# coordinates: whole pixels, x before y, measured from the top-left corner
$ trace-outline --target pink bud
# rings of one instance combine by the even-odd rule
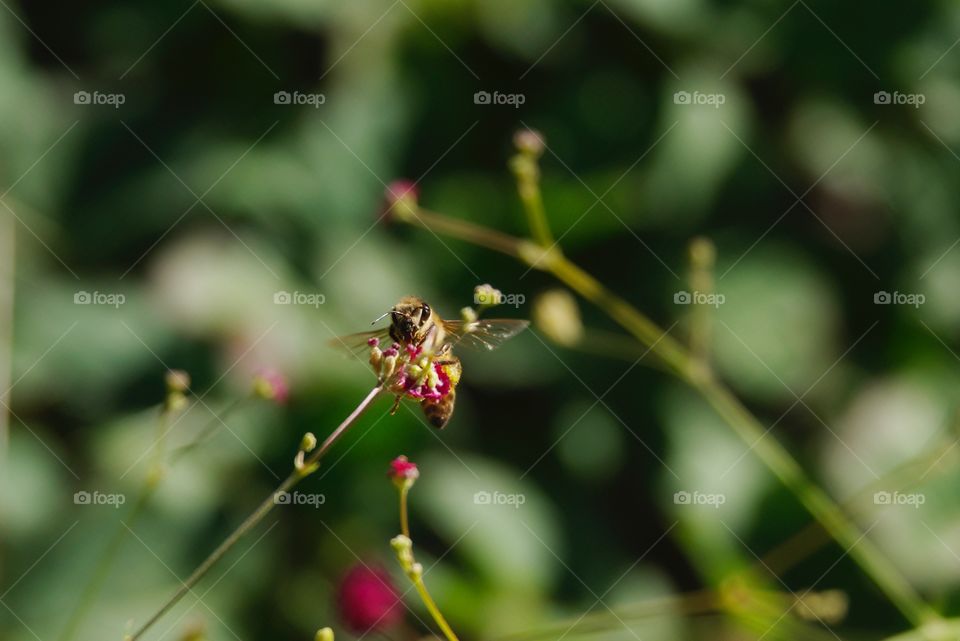
[[[284,404],[287,400],[289,396],[289,387],[285,377],[278,370],[271,368],[263,368],[257,372],[254,378],[254,393],[258,396],[267,400],[273,400],[279,404]]]
[[[387,476],[396,483],[403,483],[407,481],[415,481],[419,476],[419,471],[417,465],[409,461],[406,456],[401,455],[394,459],[390,464],[390,468]]]
[[[390,222],[395,219],[405,219],[411,217],[411,213],[417,207],[419,196],[419,190],[411,180],[400,179],[391,182],[385,189],[385,202],[384,209],[381,213],[381,219]]]

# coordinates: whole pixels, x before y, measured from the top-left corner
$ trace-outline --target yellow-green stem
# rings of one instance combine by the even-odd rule
[[[127,534],[137,521],[142,513],[143,509],[158,487],[163,478],[163,455],[155,458],[132,507],[122,522],[118,523],[110,540],[99,560],[93,573],[81,591],[81,596],[70,617],[60,638],[61,641],[71,641],[75,636],[108,575],[114,560],[121,548]],[[238,399],[232,403],[218,416],[210,420],[193,441],[170,454],[168,465],[172,466],[185,454],[215,432],[238,407],[243,399]],[[160,443],[156,447],[161,453],[168,428],[168,422],[171,412],[169,405],[165,405],[160,415],[158,426]]]
[[[563,256],[558,248],[545,249],[530,241],[511,237],[473,224],[418,210],[417,215],[405,218],[405,222],[415,224],[511,255],[529,265],[548,272],[606,313],[654,353],[681,379],[698,391],[746,443],[752,447],[760,459],[785,485],[878,586],[908,620],[916,626],[941,618],[930,606],[923,602],[907,581],[840,510],[832,500],[809,479],[795,460],[739,401],[706,371],[697,366],[686,349],[630,304],[608,290],[592,276]]]
[[[404,536],[410,537],[408,517],[408,503],[407,499],[409,491],[409,484],[405,483],[399,490],[399,494],[401,531]]]
[[[547,219],[540,186],[539,173],[539,168],[535,157],[526,153],[520,153],[512,159],[511,166],[517,180],[518,191],[528,223],[533,240],[543,247],[550,247],[555,244]]]
[[[2,215],[4,229],[0,236],[4,243],[0,247],[0,466],[2,466],[7,453],[9,439],[10,409],[11,397],[10,392],[13,362],[13,334],[15,275],[15,242],[16,222],[13,216]]]
[[[460,641],[444,617],[428,591],[423,581],[421,576],[417,575],[412,580],[422,600],[431,616],[444,634],[448,641]]]

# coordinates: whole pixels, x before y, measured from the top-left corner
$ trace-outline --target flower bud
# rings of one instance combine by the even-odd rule
[[[694,268],[708,270],[713,268],[716,260],[716,247],[710,239],[701,236],[693,239],[690,243],[688,249],[689,257],[691,264]]]
[[[419,195],[416,185],[411,181],[404,179],[400,179],[391,182],[385,189],[385,206],[381,218],[388,222],[395,220],[406,221],[415,218]]]
[[[310,432],[306,432],[301,441],[300,447],[301,451],[308,452],[312,451],[317,445],[317,440],[314,434]]]
[[[190,376],[185,370],[169,370],[165,376],[166,395],[165,404],[165,410],[168,412],[178,411],[184,408],[187,404],[185,393],[189,391],[191,380]]]
[[[536,130],[530,129],[521,129],[514,133],[513,140],[514,145],[520,153],[531,156],[535,158],[541,156],[545,148],[545,143],[542,134]]]
[[[190,390],[191,379],[190,374],[183,370],[168,370],[165,376],[165,384],[168,393],[184,393]]]
[[[380,375],[382,380],[386,380],[392,377],[396,369],[397,355],[395,350],[392,354],[386,355],[383,359],[383,361]]]
[[[482,308],[497,306],[503,299],[503,294],[497,289],[488,284],[483,284],[474,288],[474,303]]]
[[[317,630],[315,637],[315,641],[335,641],[334,633],[330,627],[325,627]]]
[[[398,489],[410,488],[419,476],[419,471],[417,465],[409,461],[406,456],[401,455],[394,459],[390,464],[390,468],[387,475]]]
[[[253,393],[257,396],[266,400],[272,400],[279,404],[285,403],[289,396],[289,388],[285,377],[277,370],[270,368],[264,368],[255,375],[253,383]]]
[[[565,289],[552,289],[538,296],[533,303],[532,318],[535,327],[554,342],[560,345],[569,347],[575,345],[582,339],[584,331],[578,307],[575,298]]]

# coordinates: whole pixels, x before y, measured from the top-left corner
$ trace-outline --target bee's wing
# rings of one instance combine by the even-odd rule
[[[464,345],[485,350],[491,350],[499,347],[502,343],[523,331],[529,324],[528,320],[506,319],[489,319],[467,323],[462,321],[444,321],[444,328],[452,337],[449,342],[457,346]]]
[[[372,338],[376,338],[382,341],[389,338],[389,328],[383,328],[381,329],[336,337],[326,342],[328,346],[350,355],[358,355],[369,349],[368,341]]]

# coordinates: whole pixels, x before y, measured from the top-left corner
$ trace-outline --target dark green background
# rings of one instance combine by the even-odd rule
[[[715,314],[714,345],[719,371],[813,475],[840,499],[936,444],[952,442],[948,426],[957,382],[960,258],[957,203],[960,11],[950,2],[911,4],[728,2],[702,0],[466,1],[201,0],[163,3],[6,3],[0,9],[0,189],[0,234],[16,243],[11,429],[0,477],[0,637],[56,640],[87,576],[126,509],[73,505],[76,490],[136,494],[148,468],[164,369],[188,369],[199,402],[170,437],[181,443],[246,389],[256,367],[271,365],[288,374],[294,393],[285,410],[252,401],[230,417],[216,439],[173,469],[126,541],[80,639],[118,639],[148,615],[287,471],[303,431],[325,435],[362,397],[374,380],[361,363],[340,358],[324,345],[333,335],[361,331],[403,294],[419,294],[454,318],[481,281],[527,299],[502,315],[523,318],[552,280],[503,256],[421,231],[375,224],[385,183],[398,177],[418,178],[424,206],[516,234],[526,229],[507,164],[514,130],[527,126],[542,130],[550,148],[543,158],[543,189],[551,223],[567,254],[683,340],[687,308],[673,304],[674,293],[686,289],[686,246],[698,234],[716,241],[718,289],[726,298]],[[383,476],[389,460],[402,452],[421,465],[422,477],[412,496],[414,541],[425,566],[445,555],[426,578],[450,619],[466,640],[530,629],[563,617],[662,595],[712,587],[804,526],[809,517],[702,402],[657,370],[631,362],[561,348],[530,332],[493,354],[466,354],[457,414],[446,431],[435,434],[411,411],[389,417],[382,401],[332,453],[329,466],[300,489],[326,495],[323,507],[281,507],[197,589],[209,609],[189,598],[150,633],[175,639],[189,623],[203,620],[212,639],[309,639],[321,625],[337,625],[329,588],[357,559],[394,568],[387,542],[398,530],[394,492]],[[922,508],[861,505],[859,523],[918,589],[949,611],[955,599],[960,535],[954,477],[940,469],[924,477]],[[776,580],[766,573],[771,589],[838,588],[848,591],[852,609],[841,635],[877,639],[906,625],[849,559],[830,545]],[[668,613],[624,627],[611,615],[609,639],[756,638],[761,634],[703,629]],[[673,504],[674,491],[723,492],[727,502],[718,510]],[[475,505],[471,496],[480,490],[524,493],[520,509]],[[274,105],[276,91],[323,92],[321,107]],[[324,294],[320,307],[273,305],[280,290]],[[473,103],[480,90],[524,94],[521,108]],[[122,107],[73,104],[76,91],[124,94]],[[73,304],[77,291],[124,294],[121,307]],[[677,91],[723,94],[720,108],[675,104]],[[923,306],[873,304],[879,290],[924,295]],[[877,91],[924,95],[923,106],[875,104]],[[602,314],[584,306],[584,323],[598,330],[616,330]],[[412,592],[406,601],[426,620]]]

